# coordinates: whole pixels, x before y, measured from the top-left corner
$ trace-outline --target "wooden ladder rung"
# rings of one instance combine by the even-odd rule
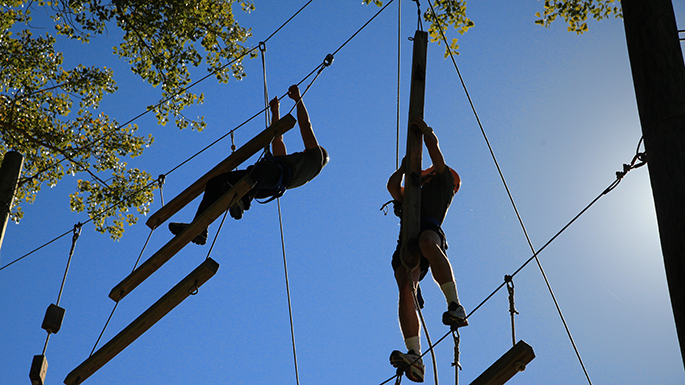
[[[204,262],[180,282],[148,309],[107,343],[72,371],[68,375],[64,381],[65,385],[75,385],[80,384],[102,367],[139,337],[190,295],[195,290],[204,284],[217,272],[219,264],[210,258]]]
[[[290,113],[277,121],[245,144],[191,185],[155,213],[146,221],[146,225],[152,229],[155,229],[197,197],[204,191],[207,182],[214,177],[223,173],[231,171],[247,160],[261,149],[268,145],[273,138],[283,134],[293,128],[296,122],[295,118]]]
[[[501,385],[505,383],[517,373],[524,370],[527,364],[535,358],[534,352],[531,346],[521,340],[477,378],[469,385]]]
[[[239,182],[223,195],[200,215],[181,232],[173,238],[165,245],[111,290],[109,297],[116,302],[120,300],[128,294],[169,260],[203,230],[206,228],[232,205],[250,191],[256,183],[249,174],[241,178]]]

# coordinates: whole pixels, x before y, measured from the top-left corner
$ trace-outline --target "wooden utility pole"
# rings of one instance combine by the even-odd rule
[[[410,252],[407,247],[411,242],[417,241],[420,228],[421,213],[420,208],[421,196],[420,185],[423,147],[421,131],[412,122],[417,118],[423,118],[425,94],[426,60],[427,54],[427,32],[416,30],[413,41],[413,50],[408,127],[406,156],[405,161],[405,174],[403,212],[401,234],[403,243],[400,254],[403,262],[406,266],[415,266],[419,260],[419,252]]]
[[[12,205],[23,163],[23,156],[19,153],[15,151],[8,151],[3,158],[2,165],[0,168],[0,217],[2,221],[2,228],[0,234],[0,249],[2,246],[6,228],[9,218],[10,210]]]
[[[665,268],[681,353],[685,364],[685,283],[685,188],[685,68],[678,36],[676,21],[671,0],[622,0],[623,13],[627,44],[637,102],[644,140]]]

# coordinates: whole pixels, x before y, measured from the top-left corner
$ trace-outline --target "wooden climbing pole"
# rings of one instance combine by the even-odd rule
[[[403,243],[400,256],[406,266],[413,266],[417,264],[420,256],[417,249],[412,251],[407,246],[417,242],[420,228],[421,214],[420,210],[421,194],[421,173],[423,145],[421,132],[413,122],[417,118],[423,118],[424,108],[427,47],[427,32],[417,30],[414,35],[411,80],[407,145],[405,164],[405,180],[403,210],[401,235]]]

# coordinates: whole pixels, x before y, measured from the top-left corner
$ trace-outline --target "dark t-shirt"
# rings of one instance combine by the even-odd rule
[[[323,167],[327,164],[329,159],[326,150],[322,147],[318,147],[314,149],[309,149],[302,152],[297,152],[282,156],[276,156],[276,159],[282,162],[290,168],[292,174],[290,180],[285,187],[288,189],[301,186],[307,183],[319,174]]]
[[[455,184],[454,177],[447,166],[442,174],[435,173],[431,179],[422,186],[421,191],[421,214],[422,218],[433,218],[438,222],[437,225],[442,225],[449,207],[455,194],[454,190]]]

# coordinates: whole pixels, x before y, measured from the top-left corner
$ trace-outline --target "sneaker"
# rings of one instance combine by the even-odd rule
[[[409,350],[406,354],[396,350],[390,354],[390,364],[394,367],[404,371],[407,378],[414,382],[424,382],[424,374],[425,368],[421,356],[415,353],[414,350]]]
[[[242,199],[236,203],[234,204],[229,208],[229,212],[232,218],[239,220],[242,218],[244,211],[244,207]]]
[[[462,305],[455,302],[451,302],[448,307],[448,311],[443,314],[442,320],[443,324],[450,326],[454,329],[465,326],[468,326],[468,322],[465,311]]]
[[[177,235],[183,231],[190,224],[183,223],[179,223],[171,222],[168,227],[172,234]],[[197,235],[192,241],[194,243],[199,245],[203,245],[206,243],[208,235],[208,231],[209,230],[205,229]]]

